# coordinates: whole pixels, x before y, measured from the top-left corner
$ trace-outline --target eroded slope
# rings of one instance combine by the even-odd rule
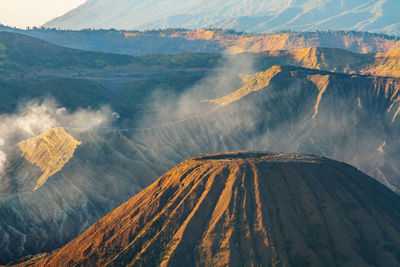
[[[288,154],[244,153],[240,152],[200,156],[187,160],[168,172],[147,188],[98,222],[79,237],[41,261],[37,262],[35,266],[69,266],[74,265],[93,266],[106,265],[111,266],[132,265],[188,266],[203,265],[216,266],[235,265],[256,265],[270,263],[276,266],[321,265],[333,266],[340,265],[398,265],[399,261],[396,251],[400,250],[400,200],[399,196],[351,166],[323,158],[306,155]]]
[[[313,118],[315,119],[318,114],[319,106],[325,92],[330,85],[330,80],[334,81],[333,83],[344,81],[349,85],[354,87],[357,83],[364,84],[369,84],[369,86],[376,94],[384,97],[388,102],[385,110],[392,115],[392,122],[394,122],[400,112],[400,105],[398,105],[400,98],[400,78],[369,77],[365,77],[357,75],[349,76],[344,76],[337,73],[325,72],[321,72],[309,69],[298,68],[290,66],[284,66],[276,65],[263,72],[247,75],[243,79],[243,87],[230,94],[217,99],[205,100],[205,102],[217,104],[220,106],[225,106],[229,104],[240,100],[244,97],[250,94],[267,88],[273,79],[277,82],[285,77],[294,82],[297,80],[303,82],[311,82],[317,90],[317,97],[315,101]],[[358,106],[362,108],[361,100],[358,96],[357,101]],[[336,90],[336,84],[330,87]]]
[[[17,144],[22,152],[22,156],[32,163],[39,167],[43,172],[41,176],[37,181],[34,190],[39,189],[47,180],[51,176],[60,171],[67,162],[73,157],[76,147],[82,143],[76,140],[61,127],[57,127],[49,130],[36,137],[29,138]]]

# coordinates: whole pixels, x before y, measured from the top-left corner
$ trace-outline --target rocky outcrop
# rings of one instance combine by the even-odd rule
[[[22,152],[22,156],[32,163],[39,167],[43,173],[36,183],[34,190],[38,189],[46,183],[47,179],[62,169],[65,164],[73,157],[76,147],[81,144],[65,131],[62,127],[58,127],[49,130],[36,137],[29,138],[17,144]]]
[[[249,94],[260,90],[268,86],[272,78],[281,71],[281,66],[274,66],[264,72],[254,74],[243,77],[243,87],[232,93],[219,99],[205,100],[203,101],[205,102],[217,104],[221,106],[224,106],[239,100],[243,97]]]

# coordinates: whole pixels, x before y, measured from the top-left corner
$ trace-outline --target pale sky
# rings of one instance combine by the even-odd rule
[[[0,23],[9,26],[14,26],[25,29],[28,26],[32,27],[35,26],[39,27],[53,18],[63,15],[68,11],[84,3],[87,0],[0,0]]]

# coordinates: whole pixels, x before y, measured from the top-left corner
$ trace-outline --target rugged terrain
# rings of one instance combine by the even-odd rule
[[[107,105],[120,115],[121,121],[134,120],[136,116],[147,109],[148,100],[157,92],[165,98],[182,93],[185,89],[190,88],[197,82],[205,77],[211,71],[223,64],[223,56],[218,54],[197,54],[193,53],[170,55],[148,55],[135,57],[124,55],[84,51],[57,46],[25,35],[0,31],[0,114],[16,112],[19,105],[33,99],[40,100],[47,98],[54,98],[61,106],[71,110],[86,108],[98,109],[102,106]]]
[[[222,72],[226,73],[225,77],[214,77],[215,82],[199,89],[205,98],[213,98],[232,91],[241,84],[237,74],[248,74],[252,72],[264,71],[274,65],[290,65],[344,73],[400,77],[399,61],[399,53],[395,51],[386,53],[370,54],[359,54],[340,49],[314,47],[289,51],[275,50],[258,53],[245,53],[234,55],[185,53],[169,55],[160,55],[130,56],[91,52],[70,49],[54,45],[20,34],[0,32],[0,104],[0,113],[14,113],[21,102],[33,99],[41,99],[51,96],[62,106],[70,110],[82,108],[97,108],[107,104],[120,115],[119,126],[130,127],[145,113],[154,112],[154,98],[161,99],[165,102],[174,101],[186,92],[203,83],[206,78]],[[224,88],[212,88],[213,84],[218,84],[217,79],[224,80]]]
[[[227,1],[217,0],[212,2],[202,1],[152,1],[145,4],[140,1],[90,0],[82,5],[60,17],[54,19],[43,26],[47,27],[67,29],[108,29],[113,28],[118,29],[135,30],[184,27],[193,29],[208,27],[226,28],[250,32],[270,32],[284,30],[295,30],[300,31],[348,29],[395,34],[399,33],[399,21],[396,11],[400,8],[398,0],[373,0],[369,1],[355,0],[344,0],[340,1],[328,0],[315,1],[311,0],[273,0],[261,1],[255,0],[239,1],[235,0]]]
[[[103,218],[81,235],[59,250],[36,262],[35,266],[114,266],[129,265],[192,266],[201,265],[218,266],[270,264],[276,266],[309,266],[322,265],[331,266],[344,265],[361,266],[374,265],[393,266],[399,264],[400,238],[400,197],[366,175],[349,165],[324,158],[307,155],[289,154],[243,153],[239,152],[198,156],[187,160],[160,177],[157,181]]]
[[[334,73],[286,66],[275,66],[265,71],[244,77],[244,84],[237,91],[220,98],[204,100],[198,108],[204,112],[176,121],[175,107],[149,119],[158,126],[139,130],[106,130],[98,132],[76,132],[67,129],[68,133],[81,143],[76,149],[72,158],[38,190],[32,191],[42,173],[41,169],[22,158],[18,147],[2,148],[7,155],[5,173],[2,177],[2,196],[0,200],[0,213],[5,214],[1,219],[3,241],[1,250],[3,262],[25,255],[49,251],[66,243],[113,209],[147,186],[163,173],[184,159],[198,154],[234,150],[290,151],[318,154],[349,163],[373,177],[394,191],[398,191],[400,187],[399,152],[399,79]]]
[[[18,133],[11,133],[13,138],[0,147],[0,264],[26,255],[51,251],[62,246],[90,227],[95,222],[150,184],[158,177],[184,159],[198,154],[235,150],[253,150],[310,153],[325,156],[351,164],[398,193],[400,187],[399,128],[400,100],[399,94],[400,82],[398,77],[381,77],[372,75],[398,76],[398,52],[362,55],[339,49],[311,48],[292,51],[271,51],[224,56],[216,54],[198,54],[150,55],[137,57],[81,51],[59,47],[27,36],[0,32],[1,62],[11,67],[0,70],[1,137],[11,125],[26,122],[17,119],[26,115],[27,111],[16,108],[19,102],[51,96],[62,104],[53,112],[64,114],[88,111],[97,112],[101,105],[108,105],[121,115],[112,126],[82,131],[95,118],[67,117],[72,121],[80,121],[79,127],[69,127],[65,120],[51,122],[42,135],[37,131],[24,138]],[[135,119],[135,123],[125,127],[124,121]],[[43,54],[47,57],[45,61],[35,60]],[[55,126],[64,126],[65,130],[58,128],[45,132]],[[52,114],[44,113],[45,119]]]
[[[134,144],[121,134],[106,134],[102,136],[88,133],[83,135],[70,130],[56,128],[48,131],[37,137],[21,142],[19,146],[2,147],[2,151],[7,157],[0,181],[0,263],[4,264],[9,261],[26,255],[46,251],[50,251],[61,246],[86,229],[99,219],[151,183],[173,163],[165,158],[165,162],[145,154],[149,153],[136,148]],[[77,142],[74,140],[79,140],[81,144],[75,148]],[[61,141],[54,144],[55,139]],[[48,157],[52,157],[52,161],[48,161]]]
[[[40,28],[25,30],[17,29],[0,25],[0,30],[28,35],[55,44],[71,48],[133,55],[154,54],[166,54],[186,52],[209,53],[229,53],[256,52],[272,50],[290,50],[317,47],[339,48],[358,53],[381,53],[395,51],[400,49],[400,43],[397,36],[393,36],[366,32],[346,31],[289,32],[279,32],[267,34],[252,34],[244,32],[236,32],[232,30],[208,29],[189,30],[180,28],[176,29],[141,31],[95,30],[81,30],[77,31]]]

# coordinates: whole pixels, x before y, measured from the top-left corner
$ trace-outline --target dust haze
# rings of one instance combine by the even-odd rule
[[[79,131],[95,130],[104,127],[109,127],[113,121],[119,116],[115,113],[109,107],[105,106],[97,110],[83,109],[79,109],[73,112],[68,111],[66,108],[60,106],[55,100],[49,98],[41,101],[36,100],[24,103],[20,103],[16,112],[11,115],[0,115],[0,145],[5,146],[12,145],[22,140],[39,134],[51,128],[60,126],[69,129],[73,129]]]
[[[242,86],[241,76],[247,74],[255,73],[254,66],[254,56],[250,54],[241,56],[224,55],[221,66],[217,68],[210,74],[204,78],[192,87],[184,90],[185,91],[177,96],[166,95],[165,92],[158,90],[154,92],[146,104],[154,113],[143,116],[139,121],[140,128],[145,128],[158,127],[177,122],[201,115],[217,107],[203,102],[207,99],[219,98],[234,91]]]

